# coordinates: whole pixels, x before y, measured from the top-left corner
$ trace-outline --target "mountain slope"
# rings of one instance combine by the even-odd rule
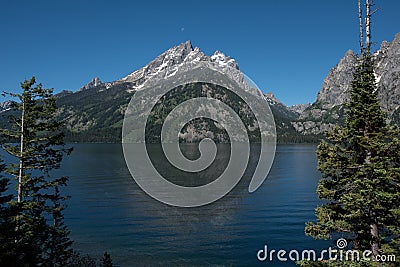
[[[129,83],[120,83],[107,88],[105,83],[92,88],[75,92],[75,93],[58,96],[57,103],[60,108],[60,117],[66,121],[66,129],[65,127],[66,140],[70,142],[120,142],[121,138],[121,129],[125,110],[132,95],[128,91],[133,85]]]
[[[357,62],[357,56],[353,51],[349,50],[336,66],[331,70],[325,79],[314,103],[303,111],[297,120],[292,122],[292,124],[298,132],[305,135],[310,134],[320,134],[327,130],[332,128],[336,123],[343,123],[345,112],[344,104],[349,100],[350,85]],[[400,122],[399,116],[400,114],[400,33],[398,33],[392,42],[384,41],[379,50],[374,53],[375,67],[375,73],[377,84],[377,91],[383,110],[388,113],[389,119],[394,122]]]
[[[138,91],[144,89],[147,81],[172,77],[187,63],[204,62],[211,63],[218,68],[232,77],[247,90],[251,89],[235,60],[217,50],[212,56],[205,55],[198,47],[194,48],[189,40],[179,45],[172,47],[141,68],[116,81],[102,82],[99,78],[95,78],[75,92],[64,91],[56,95],[60,109],[60,117],[66,121],[65,133],[69,142],[121,142],[121,130],[125,110],[132,96]],[[350,84],[353,72],[357,63],[357,55],[349,50],[336,66],[332,69],[324,80],[316,100],[313,104],[302,104],[288,107],[277,99],[270,93],[257,95],[261,101],[267,101],[274,116],[278,140],[280,142],[312,142],[318,140],[323,132],[330,129],[335,125],[343,122],[345,113],[344,105],[349,99]],[[374,54],[378,93],[383,109],[389,114],[389,118],[394,122],[400,123],[400,32],[392,42],[383,42],[379,50]],[[4,120],[8,113],[12,112],[10,102],[0,105],[0,112],[3,118],[0,122],[3,126],[8,125]],[[206,96],[197,93],[188,87],[179,98],[183,99],[189,95]],[[204,127],[196,129],[195,135],[201,136],[199,132],[206,132],[215,126],[204,123]],[[228,93],[222,93],[223,98],[230,100],[235,97]],[[220,89],[211,87],[207,88],[214,93]],[[188,128],[184,130],[195,131]],[[223,136],[222,131],[218,136]]]
[[[75,93],[65,93],[58,96],[58,104],[61,109],[60,115],[66,120],[67,125],[65,130],[68,141],[85,142],[121,142],[121,128],[123,120],[124,112],[133,94],[138,90],[142,90],[146,82],[150,79],[158,79],[167,78],[175,75],[180,67],[189,62],[200,62],[198,61],[210,62],[226,73],[231,69],[239,70],[239,66],[235,60],[218,51],[211,56],[207,56],[197,48],[193,48],[189,40],[177,46],[171,48],[160,55],[143,67],[116,81],[103,83],[97,78],[94,79]],[[259,95],[261,101],[267,101],[270,106],[275,118],[279,141],[297,140],[298,134],[290,122],[298,116],[296,112],[291,110],[285,105],[278,100],[271,94]],[[235,74],[231,74],[237,82],[243,84],[246,89],[250,86],[245,82],[243,74],[239,72],[239,75]],[[205,124],[204,129],[196,129],[200,132],[208,131],[211,126]],[[225,93],[225,98],[229,99],[233,97],[229,93]],[[197,93],[186,90],[187,95]],[[217,90],[217,88],[208,88],[211,90]],[[294,134],[297,138],[292,138]]]

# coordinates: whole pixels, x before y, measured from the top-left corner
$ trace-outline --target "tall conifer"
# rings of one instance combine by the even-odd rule
[[[366,19],[367,37],[365,47],[361,47],[361,55],[351,84],[350,101],[347,106],[345,126],[338,126],[328,133],[325,140],[320,143],[317,150],[318,168],[324,177],[319,183],[317,191],[319,198],[328,201],[316,209],[317,223],[308,222],[305,230],[307,235],[317,238],[331,238],[334,234],[344,236],[349,241],[355,249],[372,251],[374,257],[383,253],[394,253],[399,255],[400,219],[400,132],[398,128],[390,125],[379,103],[375,78],[373,57],[370,51],[370,18]],[[370,1],[366,0],[367,15],[369,15]]]
[[[53,251],[56,245],[59,254],[65,253],[70,254],[70,243],[60,238],[55,239],[63,243],[64,248],[60,249],[59,245],[54,242],[54,232],[65,233],[65,238],[69,238],[60,220],[62,220],[60,205],[61,198],[59,194],[58,187],[66,185],[67,177],[53,178],[50,172],[59,167],[64,155],[72,151],[64,146],[63,134],[60,130],[62,124],[57,117],[57,111],[56,100],[52,93],[52,89],[44,89],[41,84],[36,84],[35,78],[33,77],[21,83],[22,94],[9,93],[10,96],[18,98],[19,102],[15,104],[18,111],[17,115],[10,117],[10,122],[12,129],[1,129],[4,150],[17,159],[15,163],[9,163],[5,171],[16,178],[16,199],[10,202],[11,206],[18,213],[14,216],[15,226],[15,242],[14,246],[17,250],[18,261],[16,265],[26,266],[47,265],[49,261],[49,252]]]

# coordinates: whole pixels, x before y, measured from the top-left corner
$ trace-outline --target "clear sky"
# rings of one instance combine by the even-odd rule
[[[331,68],[338,63],[348,49],[358,50],[358,33],[357,0],[259,0],[221,1],[198,0],[172,1],[131,0],[97,1],[72,0],[42,1],[0,0],[0,89],[18,92],[20,81],[33,75],[47,87],[53,87],[57,93],[64,89],[75,91],[96,75],[103,81],[114,81],[143,66],[167,49],[189,39],[207,55],[219,50],[237,60],[240,68],[247,75],[265,92],[273,92],[280,100],[289,105],[314,101],[324,79]],[[376,8],[381,8],[373,17],[373,38],[375,50],[383,40],[392,41],[396,33],[400,31],[400,0],[376,0]]]

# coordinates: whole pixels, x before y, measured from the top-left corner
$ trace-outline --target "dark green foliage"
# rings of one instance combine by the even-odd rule
[[[304,111],[305,112],[303,113],[308,115],[302,118],[303,119],[299,119],[296,121],[303,122],[310,121],[314,122],[318,122],[327,124],[331,123],[332,124],[343,126],[345,122],[345,111],[346,105],[338,105],[333,107],[329,109],[323,109],[322,107],[324,103],[319,102],[315,102]],[[316,109],[320,109],[321,114],[317,118],[312,114],[311,110],[318,110]],[[318,140],[318,142],[322,140],[321,136]]]
[[[82,255],[78,253],[74,253],[71,258],[70,263],[67,265],[65,266],[72,267],[97,267],[96,261],[91,257],[89,255],[83,256]]]
[[[0,130],[3,149],[16,159],[16,163],[0,164],[0,173],[5,172],[16,180],[16,193],[12,195],[12,190],[8,188],[9,180],[0,175],[0,266],[77,266],[94,267],[98,265],[91,257],[73,253],[72,242],[69,238],[69,231],[64,222],[65,197],[61,195],[61,190],[67,183],[67,177],[52,178],[51,171],[60,167],[63,156],[67,155],[73,150],[66,147],[63,140],[64,136],[62,131],[63,123],[60,119],[60,113],[51,89],[43,89],[41,84],[36,85],[34,77],[21,84],[23,90],[22,94],[8,94],[19,99],[19,103],[15,103],[15,109],[10,114],[8,128]],[[111,256],[106,253],[103,260],[108,266],[112,266]]]
[[[71,149],[66,148],[63,141],[63,135],[61,131],[62,123],[58,120],[57,113],[56,99],[52,94],[52,89],[44,89],[41,84],[36,84],[35,77],[20,84],[23,90],[21,94],[8,94],[20,100],[16,105],[19,112],[9,118],[12,126],[10,129],[1,129],[4,150],[16,159],[18,163],[9,163],[6,169],[7,174],[16,178],[16,197],[8,202],[13,213],[12,220],[15,226],[13,236],[14,243],[10,251],[16,257],[15,265],[22,266],[31,266],[42,265],[61,266],[65,265],[66,259],[70,254],[70,247],[71,243],[68,239],[68,232],[62,222],[63,218],[61,213],[63,208],[61,203],[63,199],[59,194],[58,187],[66,186],[67,177],[55,178],[51,177],[50,171],[59,168],[63,156],[70,153]]]
[[[300,114],[291,111],[285,106],[280,103],[275,103],[274,105],[270,105],[270,108],[274,117],[276,127],[277,139],[277,143],[285,143],[283,144],[292,143],[318,143],[321,139],[323,135],[307,134],[301,134],[293,127],[292,122],[295,121],[301,121],[297,119]]]
[[[60,108],[59,114],[59,118],[65,121],[63,128],[66,142],[78,142],[83,143],[87,142],[96,143],[120,143],[121,141],[123,119],[125,110],[134,92],[129,92],[129,89],[133,84],[127,83],[112,84],[108,85],[103,84],[90,89],[73,93],[61,93],[57,95],[57,103]],[[303,135],[297,132],[290,122],[297,118],[298,114],[290,111],[286,107],[279,103],[270,106],[275,120],[277,135],[277,141],[280,143],[286,143],[319,142],[322,136],[312,135]],[[213,88],[212,96],[221,99],[228,95],[228,102],[231,102],[234,106],[239,107],[234,101],[238,100],[228,91],[222,92],[217,88]],[[178,102],[196,95],[194,92],[195,88],[187,88],[190,92],[181,91],[182,95],[175,95],[176,100],[169,103],[174,105]],[[0,122],[3,128],[10,128],[9,123],[1,115]],[[6,112],[8,114],[19,114],[14,109]],[[161,116],[164,114],[157,114]]]
[[[1,176],[0,179],[0,266],[11,266],[17,261],[15,251],[14,253],[15,224],[13,218],[15,214],[13,208],[9,204],[13,197],[12,195],[8,193],[9,180]],[[0,164],[0,171],[4,171],[4,164]]]
[[[121,129],[125,110],[134,92],[128,92],[131,83],[121,83],[108,88],[104,85],[71,94],[60,96],[57,101],[63,111],[61,115],[71,125],[64,128],[65,137],[67,142],[89,142],[120,143],[122,134]],[[201,84],[177,88],[168,94],[168,100],[163,103],[159,102],[152,112],[152,118],[149,118],[149,122],[154,123],[148,130],[150,136],[158,132],[162,121],[161,118],[165,117],[172,108],[183,101],[190,99],[194,97],[207,96],[206,92],[202,91]],[[276,122],[278,143],[318,142],[321,136],[307,135],[302,135],[297,132],[291,124],[291,120],[295,119],[297,115],[281,105],[272,105],[271,108]],[[245,106],[240,106],[238,97],[229,91],[213,86],[211,86],[212,91],[207,91],[214,97],[230,104],[237,111]],[[247,124],[251,118],[245,118],[248,114],[239,114]],[[78,127],[75,125],[86,125],[89,127]],[[208,122],[208,127],[213,126]],[[252,136],[253,139],[258,137]]]
[[[207,83],[198,82],[177,87],[170,91],[158,101],[152,110],[147,120],[146,129],[146,139],[148,143],[156,143],[160,142],[161,130],[164,121],[169,113],[178,105],[190,99],[201,97],[210,97],[222,101],[233,109],[239,116],[244,125],[249,126],[253,126],[256,119],[249,106],[237,95],[221,86]],[[229,136],[225,130],[217,128],[213,122],[213,121],[205,119],[197,119],[196,124],[192,123],[186,124],[184,130],[188,127],[192,126],[199,130],[204,130],[213,132],[214,136],[214,141],[219,142],[229,142]],[[260,141],[260,132],[258,127],[252,131],[248,130],[249,140],[255,142]],[[201,140],[193,140],[194,143]]]
[[[49,197],[53,204],[51,208],[53,223],[50,227],[50,237],[48,246],[49,248],[48,256],[51,266],[66,266],[70,259],[72,255],[73,251],[71,247],[73,242],[69,238],[69,231],[64,223],[64,217],[62,213],[66,206],[62,204],[66,198],[61,196],[57,185],[54,189],[54,194],[49,196]]]
[[[57,103],[60,108],[60,118],[66,122],[63,130],[66,142],[93,142],[116,143],[120,143],[122,134],[122,124],[124,116],[124,112],[133,94],[127,91],[131,85],[130,83],[121,83],[123,84],[112,85],[109,89],[104,84],[97,87],[82,91],[77,92],[73,94],[62,95],[57,98]]]
[[[95,259],[92,257],[88,255],[81,255],[80,253],[74,252],[70,258],[70,262],[66,265],[64,266],[69,267],[99,267],[97,266],[104,267],[114,267],[111,256],[109,253],[105,252],[100,260],[100,261]]]
[[[111,258],[111,255],[106,252],[105,252],[102,259],[101,267],[112,267],[114,266]]]
[[[317,223],[308,222],[306,228],[306,234],[318,238],[331,238],[333,233],[341,233],[351,244],[357,250],[371,250],[374,255],[385,253],[400,253],[399,239],[400,233],[400,135],[399,129],[388,124],[384,113],[380,108],[379,102],[376,94],[376,87],[373,69],[373,61],[370,54],[365,54],[360,61],[351,84],[351,99],[347,106],[345,123],[343,127],[337,126],[334,130],[327,133],[326,141],[321,142],[317,151],[319,169],[323,175],[323,179],[319,183],[317,191],[319,198],[328,201],[316,209]]]

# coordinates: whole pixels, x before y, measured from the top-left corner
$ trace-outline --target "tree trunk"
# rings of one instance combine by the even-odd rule
[[[379,238],[378,225],[375,221],[372,225],[371,223],[371,228],[372,242],[371,247],[372,253],[374,257],[375,260],[378,255],[379,255],[380,244],[379,243]]]
[[[25,127],[24,129],[25,109],[25,102],[23,98],[22,108],[21,123],[20,148],[19,163],[18,185],[18,193],[17,200],[19,204],[22,200],[22,186],[23,180],[22,182],[24,163],[23,153],[24,149],[24,135]]]
[[[364,47],[363,28],[363,20],[361,4],[361,0],[358,0],[358,4],[359,22],[359,26],[360,30],[359,35],[360,55],[363,55],[364,51]]]
[[[370,44],[371,37],[371,31],[370,27],[371,17],[370,7],[371,5],[370,0],[366,0],[366,47],[365,47],[368,54],[370,51],[371,42]]]

